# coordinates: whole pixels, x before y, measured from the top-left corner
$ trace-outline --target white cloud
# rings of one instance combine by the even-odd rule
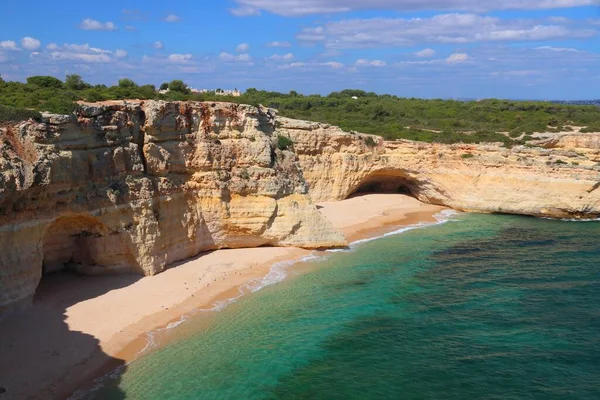
[[[171,23],[178,22],[182,19],[178,16],[174,14],[168,14],[164,19],[164,21]]]
[[[283,55],[273,54],[272,56],[265,58],[268,60],[273,60],[277,61],[282,60],[289,60],[294,59],[294,55],[292,53],[288,53]]]
[[[163,42],[159,41],[155,41],[157,42],[154,42],[153,47],[156,49],[161,50],[165,47],[164,46]]]
[[[117,49],[115,52],[115,56],[118,58],[122,58],[126,57],[128,53],[125,50],[121,49]]]
[[[257,8],[245,6],[243,7],[229,9],[230,13],[234,15],[235,16],[241,17],[254,16],[259,16],[261,15],[260,11]]]
[[[379,60],[375,60],[371,61],[366,59],[358,59],[355,64],[355,65],[360,67],[363,66],[382,67],[386,66],[387,64],[383,61]]]
[[[274,41],[267,44],[267,47],[274,47],[287,48],[291,47],[291,43],[287,41]]]
[[[8,60],[9,58],[4,53],[0,51],[0,62],[4,62]]]
[[[59,48],[59,46],[55,43],[49,43],[46,47],[46,49],[51,50],[55,50]]]
[[[192,59],[192,55],[190,54],[169,54],[171,55],[167,56],[167,60],[171,63],[178,64],[184,64],[189,63]]]
[[[107,22],[103,23],[96,20],[89,18],[85,18],[78,27],[83,30],[107,31],[113,31],[117,30],[117,26],[112,22]]]
[[[131,25],[127,25],[126,27],[125,25],[125,29],[128,31],[136,31],[137,29],[136,27]]]
[[[27,50],[34,51],[40,48],[41,44],[42,43],[38,40],[34,38],[30,37],[24,37],[21,41],[21,45]]]
[[[536,47],[535,50],[545,51],[562,52],[579,52],[579,50],[572,48],[563,48],[548,46],[543,46],[539,47]]]
[[[465,62],[465,61],[469,60],[469,57],[467,53],[452,53],[446,60],[447,63],[454,64]]]
[[[415,56],[423,58],[426,58],[431,57],[435,55],[435,50],[434,50],[430,48],[425,48],[427,49],[424,49],[415,53]]]
[[[323,43],[329,48],[358,48],[412,46],[418,43],[437,43],[458,44],[478,42],[511,41],[536,41],[590,37],[596,35],[598,31],[583,27],[559,25],[541,25],[536,20],[518,19],[511,20],[473,14],[455,14],[436,15],[426,18],[380,18],[341,20],[327,23],[323,26],[304,28],[297,36],[302,42]]]
[[[16,42],[8,40],[4,41],[0,41],[0,50],[8,50],[15,51],[20,50],[17,46]]]
[[[549,9],[596,5],[598,0],[371,0],[367,1],[361,0],[236,0],[242,11],[237,11],[241,15],[256,15],[261,10],[285,16],[299,16],[315,14],[322,14],[341,13],[362,10],[390,10],[401,11],[434,10],[481,12],[486,12],[494,10],[506,10],[510,9],[521,10],[528,10]],[[237,15],[232,9],[232,14]]]
[[[280,69],[322,69],[325,67],[332,69],[341,69],[345,66],[343,63],[332,61],[327,62],[297,62],[281,65],[277,67]]]
[[[229,62],[239,61],[237,62],[248,62],[252,60],[251,56],[249,54],[245,53],[240,54],[236,55],[229,53],[225,52],[221,52],[218,58],[222,61]]]
[[[247,53],[250,48],[250,46],[246,43],[240,43],[236,48],[236,52],[241,53]]]

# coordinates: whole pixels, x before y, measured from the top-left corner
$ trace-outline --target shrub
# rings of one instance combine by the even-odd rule
[[[369,136],[367,137],[366,137],[364,141],[367,146],[372,148],[377,146],[377,142],[373,137]]]
[[[41,120],[41,114],[37,111],[26,109],[20,108],[8,107],[0,105],[0,122],[18,122],[27,120],[31,118],[32,119],[39,121]]]
[[[461,155],[461,158],[466,159],[470,159],[475,157],[474,154],[470,153],[466,153]]]
[[[558,159],[554,161],[554,164],[566,164],[568,163],[560,159]]]
[[[281,135],[278,135],[277,141],[278,140],[277,146],[279,150],[287,150],[291,147],[293,146],[293,141],[289,138],[285,136]]]
[[[28,84],[36,85],[40,87],[49,88],[56,88],[60,89],[63,88],[63,82],[55,77],[49,76],[34,76],[26,79]]]

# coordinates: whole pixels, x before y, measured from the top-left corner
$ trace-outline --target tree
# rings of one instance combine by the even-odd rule
[[[161,84],[159,90],[168,90],[169,88],[169,83],[166,82]]]
[[[123,78],[118,81],[118,86],[122,88],[134,88],[138,86],[133,80],[127,78]]]
[[[91,85],[90,85],[84,81],[80,75],[72,74],[68,74],[66,77],[64,85],[67,89],[76,90],[82,90],[91,87]]]
[[[187,85],[181,80],[174,80],[169,83],[168,89],[171,91],[177,92],[185,94],[189,94],[191,92]]]
[[[49,76],[34,76],[27,78],[27,83],[30,84],[35,85],[46,88],[56,88],[58,89],[63,88],[63,82],[55,77]]]

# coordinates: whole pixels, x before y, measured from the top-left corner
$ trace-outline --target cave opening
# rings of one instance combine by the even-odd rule
[[[78,271],[84,266],[92,266],[97,264],[95,257],[98,253],[98,239],[101,239],[105,230],[103,224],[95,218],[87,216],[80,216],[75,216],[65,217],[57,219],[49,228],[45,236],[43,247],[44,255],[42,267],[42,276],[60,272],[67,270]]]
[[[45,305],[61,302],[70,302],[77,298],[86,299],[133,282],[140,278],[133,255],[122,235],[112,233],[99,219],[88,215],[77,214],[60,218],[53,222],[46,232],[43,242],[43,260],[41,268],[41,278],[34,295],[33,303]]]
[[[372,174],[363,179],[351,193],[348,197],[354,197],[367,194],[401,194],[413,197],[415,197],[416,187],[415,183],[409,179],[402,173],[393,171],[386,171]]]

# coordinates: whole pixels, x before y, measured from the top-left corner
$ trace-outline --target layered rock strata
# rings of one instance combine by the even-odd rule
[[[578,134],[562,135],[537,142],[530,146],[517,146],[510,149],[498,145],[431,144],[407,141],[384,142],[381,138],[354,132],[345,132],[336,127],[323,124],[278,118],[278,133],[290,136],[314,201],[333,201],[343,199],[358,191],[404,191],[413,195],[423,202],[447,206],[458,210],[491,213],[506,213],[558,218],[600,218],[600,134]]]
[[[132,271],[146,275],[158,274],[171,264],[207,250],[230,247],[293,246],[312,248],[344,246],[347,242],[318,212],[313,202],[341,200],[359,191],[406,192],[422,201],[466,211],[521,214],[557,218],[600,218],[600,134],[576,134],[558,135],[508,149],[499,145],[430,144],[407,141],[386,142],[376,136],[344,131],[330,125],[277,117],[272,109],[225,103],[115,101],[96,104],[82,104],[76,116],[46,115],[41,123],[30,121],[0,127],[0,314],[29,304],[43,273],[69,268],[88,274]],[[278,136],[290,138],[293,145],[285,150],[278,149]]]
[[[69,268],[88,274],[132,272],[148,275],[159,273],[172,263],[192,257],[203,251],[221,248],[255,247],[264,245],[315,248],[344,246],[346,241],[317,210],[307,194],[307,186],[294,152],[278,150],[275,130],[275,113],[269,109],[225,103],[169,103],[157,101],[118,101],[99,104],[82,104],[76,116],[45,115],[43,122],[30,121],[1,127],[0,136],[0,314],[29,304],[43,273]]]

